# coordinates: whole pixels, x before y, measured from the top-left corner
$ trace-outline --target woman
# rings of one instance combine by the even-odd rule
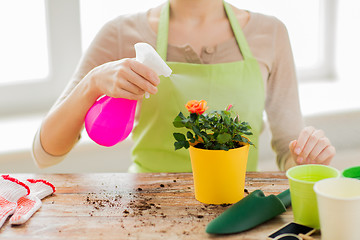
[[[273,137],[272,145],[277,155],[277,162],[280,169],[284,170],[296,164],[316,163],[329,164],[336,151],[322,131],[309,127],[304,128],[300,111],[293,58],[286,28],[280,21],[275,18],[234,8],[220,0],[171,0],[144,13],[121,16],[106,24],[98,34],[83,57],[69,85],[45,118],[34,140],[33,154],[37,163],[41,167],[50,166],[62,160],[78,140],[84,123],[84,117],[97,98],[104,94],[109,96],[139,100],[137,110],[135,127],[132,134],[135,142],[132,152],[133,164],[129,170],[133,172],[187,172],[192,170],[187,151],[174,151],[172,135],[173,129],[171,125],[173,119],[184,106],[187,101],[193,99],[205,99],[213,109],[220,109],[229,104],[233,104],[241,119],[250,122],[254,134],[252,141],[257,144],[262,126],[262,113],[266,111]],[[174,74],[171,78],[159,78],[152,70],[140,63],[134,61],[135,54],[133,46],[136,42],[147,42],[153,46],[172,69]],[[257,149],[253,148],[249,157],[248,170],[256,170],[257,162]],[[151,98],[143,100],[144,92],[152,94]]]

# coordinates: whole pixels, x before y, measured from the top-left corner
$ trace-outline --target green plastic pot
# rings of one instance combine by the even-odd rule
[[[323,179],[330,178],[335,178],[340,176],[340,172],[336,169],[332,167],[324,165],[314,164],[309,164],[305,165],[299,165],[291,168],[285,173],[289,180],[290,190],[292,202],[292,208],[295,222],[303,225],[311,227],[316,229],[320,229],[320,224],[319,219],[317,202],[316,195],[313,189],[315,183]]]
[[[342,176],[348,178],[352,178],[359,179],[360,181],[360,166],[354,166],[356,167],[351,167],[346,169],[342,172]]]

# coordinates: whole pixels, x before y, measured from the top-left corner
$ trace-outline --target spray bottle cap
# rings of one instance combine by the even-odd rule
[[[135,47],[136,55],[136,60],[141,63],[142,63],[150,68],[155,71],[158,75],[162,75],[166,77],[168,77],[171,75],[172,71],[169,67],[164,61],[158,54],[152,46],[146,43],[137,43],[133,46]]]

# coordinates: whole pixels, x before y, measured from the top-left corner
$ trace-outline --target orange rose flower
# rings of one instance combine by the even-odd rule
[[[190,113],[195,113],[199,115],[203,114],[208,108],[206,105],[207,105],[207,102],[204,100],[199,101],[195,100],[190,100],[185,106]]]

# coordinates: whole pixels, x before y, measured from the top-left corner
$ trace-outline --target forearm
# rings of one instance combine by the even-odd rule
[[[73,146],[76,142],[78,138],[83,125],[86,114],[98,97],[104,94],[111,97],[118,98],[125,98],[135,100],[141,100],[146,91],[154,95],[157,91],[156,86],[159,84],[160,80],[155,72],[147,66],[132,59],[124,59],[116,61],[108,62],[92,69],[73,89],[67,96],[58,103],[52,109],[43,122],[40,132],[40,140],[45,151],[51,155],[58,156],[65,154],[70,151]]]
[[[286,171],[290,168],[297,165],[293,158],[292,159],[291,153],[289,150],[285,150],[283,151],[277,152],[276,160],[277,164],[278,167],[280,171]]]
[[[91,74],[88,74],[73,90],[65,99],[54,107],[45,118],[40,129],[40,139],[43,147],[46,152],[52,155],[57,156],[63,155],[69,152],[77,141],[81,132],[86,114],[89,109],[99,96],[89,78],[91,78]]]

